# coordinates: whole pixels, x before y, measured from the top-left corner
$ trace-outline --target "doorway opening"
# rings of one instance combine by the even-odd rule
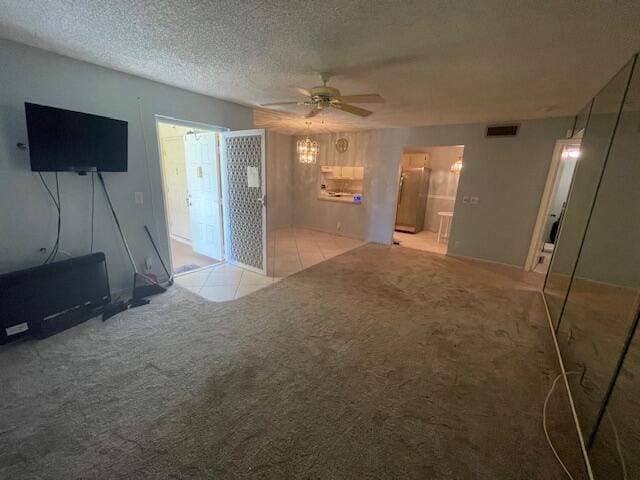
[[[173,273],[177,275],[208,267],[224,260],[222,195],[219,143],[219,135],[224,129],[157,117],[156,123],[159,146],[170,250]]]
[[[448,146],[414,147],[403,150],[397,200],[395,229],[393,238],[396,245],[442,254],[447,254],[460,173],[463,165],[464,145]]]
[[[569,139],[567,140],[558,140],[555,147],[533,235],[525,267],[526,271],[534,271],[543,274],[547,273],[561,224],[580,151],[580,139]]]

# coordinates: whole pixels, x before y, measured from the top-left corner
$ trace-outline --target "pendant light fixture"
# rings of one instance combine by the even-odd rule
[[[462,159],[462,158],[463,157],[459,156],[457,161],[453,164],[451,166],[450,171],[454,173],[460,173],[461,170],[463,166]]]
[[[297,141],[297,151],[300,163],[309,164],[315,164],[319,150],[318,141],[312,141],[309,137],[308,133],[306,139]],[[309,133],[311,122],[306,122]]]

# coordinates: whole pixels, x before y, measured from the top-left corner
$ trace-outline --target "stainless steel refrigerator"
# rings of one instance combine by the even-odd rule
[[[423,167],[418,168],[403,168],[401,174],[398,197],[395,227],[396,231],[413,233],[417,233],[423,230],[426,207],[429,185],[430,169]]]

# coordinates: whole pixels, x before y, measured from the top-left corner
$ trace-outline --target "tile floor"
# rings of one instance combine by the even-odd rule
[[[278,280],[364,244],[364,242],[350,238],[298,227],[293,227],[275,230],[270,232],[268,244],[268,276],[261,275],[226,263],[215,265],[176,277],[176,283],[211,301],[218,302],[233,300],[265,287]]]
[[[193,252],[190,245],[171,239],[171,251],[174,273],[179,273],[180,269],[192,265],[199,267],[203,267],[219,263],[219,261],[203,255]]]
[[[448,238],[441,239],[441,243],[437,243],[437,233],[426,230],[424,230],[416,234],[407,233],[394,231],[394,240],[399,241],[401,246],[440,254],[446,254]]]

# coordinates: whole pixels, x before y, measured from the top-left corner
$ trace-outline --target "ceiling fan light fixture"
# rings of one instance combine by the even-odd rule
[[[310,106],[314,108],[304,118],[312,118],[319,114],[324,109],[334,108],[346,113],[362,117],[366,117],[372,114],[372,111],[352,105],[352,103],[383,103],[384,99],[379,94],[373,93],[342,96],[339,89],[326,85],[331,75],[327,71],[321,74],[323,85],[314,87],[307,89],[297,87],[298,93],[308,98],[303,101],[291,101],[267,103],[260,105],[265,107],[278,106],[283,106],[296,104]]]

